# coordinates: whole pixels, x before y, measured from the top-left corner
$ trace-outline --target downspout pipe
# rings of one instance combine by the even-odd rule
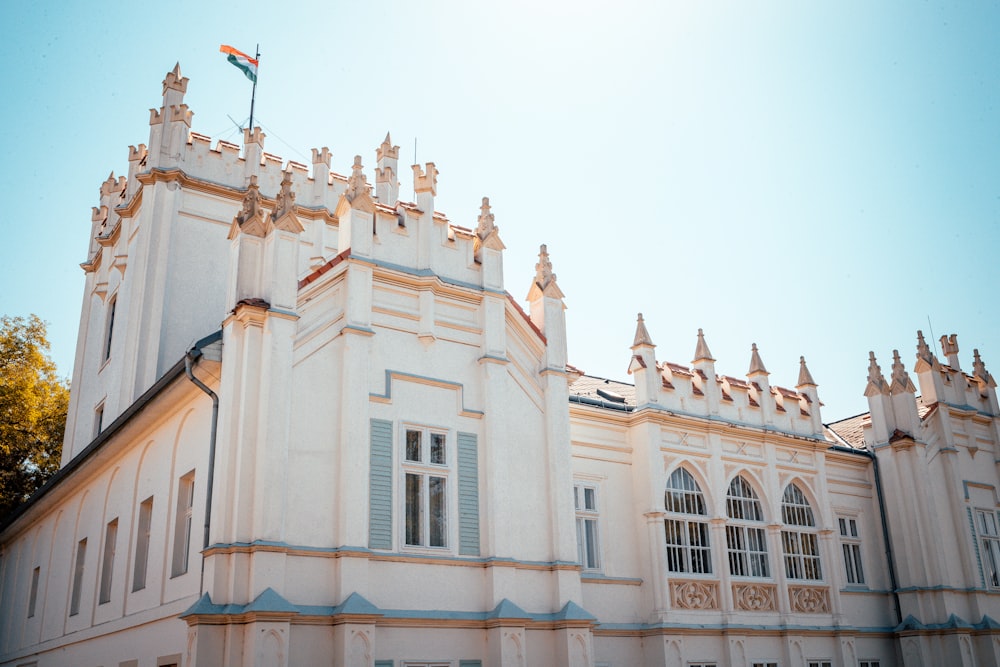
[[[897,626],[902,625],[901,605],[898,592],[899,589],[894,560],[894,555],[890,538],[884,493],[879,463],[874,452],[866,449],[857,449],[848,446],[832,445],[829,449],[857,454],[869,458],[872,462],[876,493],[886,557]],[[834,436],[841,439],[835,432]],[[832,428],[827,430],[833,433]]]
[[[203,550],[208,549],[213,495],[219,403],[219,399],[216,393],[195,376],[193,372],[193,363],[203,355],[199,347],[205,341],[200,341],[185,355],[185,372],[190,381],[209,396],[212,400],[212,411],[209,444],[209,457],[207,477],[206,504],[204,521]],[[205,559],[203,554],[201,562],[200,585],[199,595],[204,594]]]

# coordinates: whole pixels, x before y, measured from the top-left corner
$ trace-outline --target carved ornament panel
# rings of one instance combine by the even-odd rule
[[[693,610],[714,610],[719,608],[719,590],[717,582],[707,581],[670,580],[670,589],[671,603],[674,608]]]
[[[800,613],[830,613],[829,589],[824,587],[804,586],[789,586],[789,595],[792,611]]]
[[[772,584],[740,583],[734,583],[732,587],[735,609],[746,611],[776,611],[776,586]]]

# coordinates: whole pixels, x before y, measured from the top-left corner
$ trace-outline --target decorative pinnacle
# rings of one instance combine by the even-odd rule
[[[915,393],[916,389],[907,373],[901,360],[898,350],[893,349],[892,382],[890,389],[891,393],[906,392]]]
[[[934,355],[928,344],[926,342],[923,335],[922,330],[917,330],[917,358],[922,359],[928,363],[932,364],[934,360]]]
[[[383,142],[376,150],[376,156],[378,161],[381,161],[385,158],[394,159],[398,159],[399,150],[399,146],[393,146],[389,132],[388,131]]]
[[[747,376],[750,377],[761,374],[767,375],[769,374],[765,367],[759,354],[757,345],[753,342],[751,350],[752,351],[750,365]]]
[[[258,180],[256,175],[251,175],[247,192],[243,200],[243,206],[241,212],[237,217],[237,221],[241,226],[247,221],[262,214],[261,201],[261,196],[259,192]]]
[[[637,317],[637,322],[635,335],[633,344],[633,348],[643,345],[648,346],[655,347],[645,325],[642,313],[640,312]]]
[[[887,394],[889,390],[879,365],[878,366],[874,352],[870,350],[869,355],[868,382],[864,394],[866,396],[872,396],[876,394]]]
[[[169,89],[178,90],[183,95],[186,91],[188,80],[186,77],[182,77],[179,62],[177,62],[173,70],[167,73],[163,82],[163,95]]]
[[[482,197],[481,212],[478,218],[478,224],[476,232],[480,239],[484,239],[492,233],[496,228],[494,221],[494,216],[491,211],[490,203],[488,197]]]
[[[699,361],[707,361],[714,362],[715,360],[712,356],[704,337],[703,331],[700,327],[698,330],[698,340],[695,352],[695,357],[692,363],[695,363]]]
[[[346,198],[349,202],[353,202],[355,198],[362,194],[367,194],[368,190],[368,184],[365,176],[363,172],[362,159],[360,155],[355,155],[352,169],[352,173],[348,181],[348,187],[344,194]]]
[[[535,281],[543,291],[547,287],[549,283],[556,281],[556,276],[552,270],[552,265],[547,250],[547,244],[541,244],[539,254],[539,260],[535,267],[536,271]]]
[[[800,366],[797,387],[806,386],[817,386],[809,370],[808,370],[804,356],[800,356]]]
[[[950,337],[946,335],[941,336],[940,341],[944,355],[947,356],[957,355],[959,353],[959,349],[957,341],[957,334],[951,334]]]
[[[973,377],[987,384],[991,384],[992,378],[988,371],[986,370],[984,362],[982,360],[978,349],[974,349]]]
[[[285,171],[280,186],[280,190],[277,194],[275,200],[275,209],[271,216],[273,220],[277,220],[286,214],[294,211],[295,207],[295,194],[291,189],[292,182],[290,171]]]

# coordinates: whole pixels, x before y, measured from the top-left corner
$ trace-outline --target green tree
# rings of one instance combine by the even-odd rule
[[[28,318],[3,316],[0,320],[0,518],[26,499],[59,469],[69,396],[68,384],[57,376],[55,365],[48,356],[49,347],[45,323],[34,314]]]

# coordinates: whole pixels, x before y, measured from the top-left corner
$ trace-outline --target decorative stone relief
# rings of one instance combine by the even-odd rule
[[[776,607],[776,585],[770,584],[734,583],[732,587],[735,608],[739,610],[752,611],[774,611]]]
[[[830,613],[829,590],[824,587],[799,586],[789,586],[789,596],[792,610],[801,613]]]
[[[670,587],[671,603],[674,608],[694,610],[713,610],[719,608],[718,582],[711,582],[680,580],[670,580]]]

